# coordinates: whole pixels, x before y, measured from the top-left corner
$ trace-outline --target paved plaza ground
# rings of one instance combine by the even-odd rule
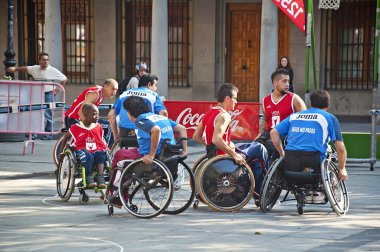
[[[94,192],[90,194],[91,199],[89,205],[80,205],[77,190],[69,202],[62,202],[56,195],[56,183],[51,155],[54,142],[37,140],[34,155],[30,154],[30,146],[27,155],[22,155],[23,142],[0,142],[0,251],[183,251],[318,251],[380,251],[380,166],[378,162],[374,171],[369,171],[369,164],[348,165],[349,179],[347,183],[350,199],[350,210],[346,216],[338,217],[328,205],[306,205],[304,214],[299,216],[294,202],[278,203],[270,213],[264,214],[251,202],[240,211],[228,213],[213,211],[201,203],[198,209],[190,208],[183,213],[175,216],[165,215],[146,220],[135,218],[124,210],[115,209],[115,215],[110,218],[106,207]],[[192,142],[189,151],[188,163],[190,167],[203,152],[203,148]]]

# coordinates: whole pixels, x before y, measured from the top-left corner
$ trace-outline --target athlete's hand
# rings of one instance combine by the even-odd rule
[[[153,162],[154,156],[153,156],[149,154],[148,154],[144,156],[143,157],[142,159],[145,164],[152,164]]]
[[[244,156],[240,154],[236,153],[236,155],[234,157],[235,162],[240,165],[242,165],[246,163]]]
[[[348,179],[348,175],[346,170],[344,167],[343,169],[339,169],[338,178],[341,180],[346,181]]]

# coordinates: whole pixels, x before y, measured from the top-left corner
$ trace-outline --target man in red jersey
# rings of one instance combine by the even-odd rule
[[[256,141],[264,144],[267,149],[269,158],[272,160],[278,158],[278,154],[271,140],[270,135],[270,131],[283,120],[288,117],[291,113],[302,111],[307,109],[305,104],[303,100],[296,94],[289,92],[289,74],[287,70],[283,69],[277,69],[272,73],[271,78],[274,88],[273,92],[265,97],[264,98],[262,104],[263,117],[259,133],[255,140]]]
[[[237,94],[238,90],[237,87],[232,84],[223,84],[218,92],[217,102],[217,106],[211,108],[206,114],[195,130],[193,137],[194,140],[202,144],[206,145],[206,149],[208,157],[224,154],[228,154],[235,159],[236,163],[241,164],[245,162],[244,157],[240,154],[235,152],[235,146],[231,140],[231,134],[229,124],[231,120],[231,115],[227,112],[234,110],[237,100]]]
[[[65,123],[68,130],[73,124],[78,123],[83,117],[82,110],[83,104],[93,104],[98,107],[104,98],[112,98],[116,93],[118,89],[118,84],[116,80],[112,79],[106,79],[103,86],[96,86],[85,89],[74,101],[70,108],[65,112]],[[111,134],[112,134],[108,121],[106,120],[99,119],[99,123],[100,123],[104,131],[104,137],[109,145],[110,146],[112,145],[113,141]]]

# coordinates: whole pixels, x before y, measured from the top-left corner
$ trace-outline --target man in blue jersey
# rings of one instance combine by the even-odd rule
[[[151,164],[156,156],[160,154],[162,144],[165,139],[170,139],[170,144],[175,144],[174,131],[178,133],[178,137],[187,137],[185,127],[171,120],[164,116],[152,113],[143,98],[136,96],[131,96],[124,101],[123,106],[128,113],[128,116],[132,123],[136,126],[136,130],[139,152],[143,157],[143,162],[147,164]],[[186,141],[184,141],[182,154],[186,154]]]
[[[123,106],[123,102],[129,97],[133,96],[137,96],[143,98],[151,112],[167,117],[168,115],[167,111],[162,101],[159,96],[155,91],[157,90],[157,83],[158,79],[155,75],[149,74],[145,74],[140,78],[139,83],[139,87],[130,89],[123,92],[114,104],[108,115],[108,119],[109,121],[115,141],[121,137],[121,141],[124,138],[135,138],[135,133],[134,129],[136,128],[132,121],[130,120],[124,107]],[[116,117],[119,115],[119,130],[117,127]]]
[[[330,102],[330,97],[327,91],[321,90],[316,90],[310,97],[312,108],[304,111],[292,114],[274,128],[271,132],[271,138],[275,147],[279,153],[281,157],[285,157],[285,162],[294,164],[293,161],[299,164],[303,164],[309,160],[316,165],[312,165],[314,172],[319,172],[320,163],[327,155],[329,141],[333,142],[337,150],[339,166],[339,179],[344,180],[348,179],[347,172],[345,166],[347,155],[346,149],[343,140],[339,123],[335,116],[327,112]],[[287,143],[284,151],[280,136],[287,136]],[[293,169],[298,165],[287,165],[287,169]]]

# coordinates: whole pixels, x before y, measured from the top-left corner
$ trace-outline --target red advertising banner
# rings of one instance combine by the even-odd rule
[[[259,125],[260,103],[254,102],[239,102],[235,108],[235,110],[230,112],[232,119],[230,125],[232,133],[232,139],[239,140],[253,140],[257,135],[259,131]],[[188,137],[191,138],[197,125],[201,122],[205,114],[211,107],[216,105],[216,102],[198,101],[164,101],[165,105],[171,119],[185,126],[187,130]]]
[[[299,29],[303,32],[305,32],[305,13],[304,4],[303,0],[272,0],[273,3],[277,5],[279,9],[286,14]]]

